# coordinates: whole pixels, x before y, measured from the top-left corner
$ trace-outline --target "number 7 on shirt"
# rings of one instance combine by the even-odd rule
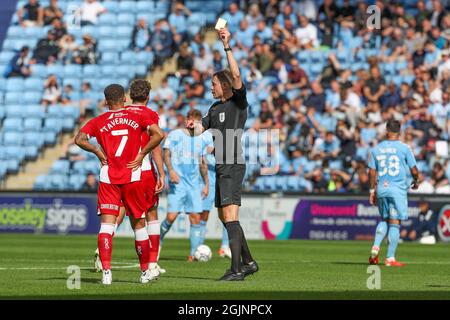
[[[121,141],[117,150],[115,154],[116,157],[120,157],[121,156],[127,142],[128,138],[128,130],[126,129],[122,129],[124,130],[115,130],[111,131],[111,134],[114,136],[122,136]]]

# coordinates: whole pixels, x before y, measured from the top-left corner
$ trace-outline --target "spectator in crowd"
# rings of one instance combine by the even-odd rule
[[[55,37],[55,40],[58,41],[65,35],[67,34],[67,30],[65,26],[60,19],[56,18],[54,18],[51,24],[53,28],[51,30]]]
[[[432,238],[426,242],[433,245],[436,241],[436,227],[437,223],[435,215],[432,209],[430,209],[429,203],[425,201],[421,201],[419,204],[419,215],[416,219],[412,220],[412,223],[409,227],[402,230],[400,235],[402,239],[412,241],[421,241],[421,242],[427,238]]]
[[[324,177],[323,174],[322,170],[319,168],[315,168],[311,173],[307,174],[305,174],[306,179],[311,179],[312,183],[313,189],[312,191],[316,193],[322,193],[326,192],[328,187],[328,183]]]
[[[131,48],[136,51],[144,50],[149,51],[151,50],[150,43],[151,36],[151,32],[149,26],[148,26],[146,21],[144,18],[140,18],[137,23],[134,27],[132,33],[132,35]]]
[[[32,71],[30,66],[31,62],[29,56],[30,51],[28,46],[23,46],[20,51],[15,54],[7,66],[3,77],[21,77],[25,78],[31,75]]]
[[[370,71],[371,71],[371,77],[367,82],[366,80],[366,85],[364,89],[364,94],[368,102],[368,107],[380,110],[379,109],[381,100],[384,94],[386,89],[385,82],[381,75],[381,73],[378,67],[372,67]]]
[[[39,4],[38,0],[28,0],[28,3],[19,9],[17,13],[19,24],[23,27],[35,27],[43,25],[43,20],[44,14],[43,9]]]
[[[65,34],[61,39],[59,43],[60,50],[58,54],[58,59],[64,64],[70,64],[74,62],[74,58],[78,49],[78,45],[75,41],[75,39],[73,35],[69,34]]]
[[[308,98],[306,99],[305,104],[306,107],[313,107],[315,111],[319,113],[323,113],[325,110],[325,94],[322,87],[318,81],[311,83],[311,91],[312,91]]]
[[[191,71],[194,65],[194,61],[191,54],[189,50],[189,47],[187,43],[186,43],[181,46],[177,60],[177,72],[178,76],[182,78],[188,75]]]
[[[155,54],[155,59],[153,65],[155,67],[160,67],[166,59],[172,55],[172,47],[174,43],[173,36],[170,30],[163,29],[164,21],[162,18],[161,20],[156,21],[154,25],[154,29],[151,35],[150,46]]]
[[[285,86],[286,90],[302,89],[306,89],[308,87],[309,81],[308,77],[305,71],[301,68],[297,59],[293,58],[290,61],[290,69],[288,73],[288,80]]]
[[[245,17],[244,13],[240,10],[239,9],[238,4],[234,2],[233,2],[229,5],[229,9],[221,17],[227,21],[227,27],[232,35],[233,34],[238,30],[238,28],[240,23]]]
[[[155,96],[153,100],[156,102],[162,102],[162,106],[167,105],[171,106],[174,103],[176,95],[174,90],[169,86],[167,77],[165,77],[161,82],[161,86],[158,88],[154,90],[155,94]]]
[[[44,64],[49,64],[55,62],[57,58],[60,49],[57,40],[56,42],[56,37],[53,31],[49,30],[47,33],[47,37],[39,40],[34,51],[33,56],[37,63]]]
[[[81,188],[82,191],[95,192],[98,190],[98,183],[96,175],[93,173],[91,172],[87,174],[86,179]]]
[[[194,57],[194,68],[199,71],[202,75],[203,78],[206,79],[208,75],[212,74],[213,72],[213,63],[211,54],[207,53],[206,49],[203,45],[199,50],[199,54],[198,55]]]
[[[74,102],[73,96],[74,94],[73,86],[70,84],[68,84],[64,86],[60,99],[61,104],[66,105],[68,105]]]
[[[219,71],[223,69],[223,58],[219,50],[214,50],[213,53],[213,57],[212,61],[213,67],[213,71],[215,72]]]
[[[44,83],[44,92],[42,98],[41,104],[45,106],[55,104],[60,100],[61,94],[61,89],[60,89],[56,75],[53,74],[48,77]]]
[[[299,45],[301,49],[310,49],[319,45],[318,41],[317,28],[312,24],[308,20],[306,16],[300,16],[299,21],[299,27],[295,31],[295,35],[298,41]]]
[[[58,6],[57,0],[51,0],[48,6],[44,8],[43,16],[44,21],[44,25],[48,25],[52,24],[52,23],[55,18],[58,19],[62,19],[64,15],[62,11]]]
[[[92,90],[92,85],[88,82],[83,82],[81,86],[80,105],[80,117],[82,120],[85,116],[87,111],[94,113],[93,115],[96,116],[95,112],[96,112],[97,97],[98,97],[96,93]]]
[[[433,167],[431,175],[431,184],[432,184],[434,188],[436,193],[450,193],[449,186],[449,181],[446,175],[446,173],[443,166],[440,162],[435,162],[433,166]]]
[[[171,27],[172,33],[180,35],[182,40],[186,40],[188,35],[187,32],[188,25],[187,24],[187,19],[192,13],[180,0],[174,3],[173,12],[169,15],[168,20]]]
[[[252,3],[249,8],[248,13],[245,17],[245,19],[247,22],[250,28],[254,28],[255,29],[257,25],[260,21],[264,21],[264,17],[262,15],[260,11],[259,5],[256,3]]]
[[[83,43],[79,46],[78,47],[77,51],[75,51],[74,58],[75,63],[80,64],[95,64],[97,60],[96,51],[96,41],[88,34],[84,34],[82,38],[83,39]]]
[[[409,192],[414,193],[420,193],[429,194],[434,193],[435,189],[431,181],[427,178],[423,172],[420,172],[419,174],[418,185],[419,185],[418,189],[414,190],[411,189]]]
[[[80,9],[81,16],[80,20],[81,26],[92,25],[93,25],[97,24],[98,18],[98,16],[102,14],[107,12],[107,10],[101,3],[96,0],[85,0]]]

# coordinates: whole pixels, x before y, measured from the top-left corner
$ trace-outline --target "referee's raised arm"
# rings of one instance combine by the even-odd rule
[[[232,77],[232,87],[237,90],[241,88],[242,86],[242,81],[240,72],[239,67],[236,60],[233,55],[231,47],[230,48],[229,43],[231,36],[231,35],[227,28],[223,28],[219,30],[219,36],[223,44],[227,59],[229,67]]]

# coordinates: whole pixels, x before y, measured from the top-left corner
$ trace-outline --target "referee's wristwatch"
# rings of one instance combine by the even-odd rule
[[[228,48],[224,48],[224,51],[232,51],[232,48],[230,47],[226,47]]]

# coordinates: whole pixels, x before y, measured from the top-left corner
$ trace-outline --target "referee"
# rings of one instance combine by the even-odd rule
[[[242,228],[239,222],[238,213],[241,202],[241,189],[246,167],[242,150],[241,139],[247,117],[247,108],[246,89],[242,81],[238,65],[229,46],[231,36],[227,28],[219,29],[219,36],[224,46],[228,62],[229,70],[223,70],[213,73],[211,91],[216,100],[201,121],[196,122],[192,120],[186,121],[186,127],[194,129],[196,134],[200,134],[206,130],[211,130],[214,140],[214,150],[216,161],[216,182],[215,205],[218,209],[219,217],[224,224],[228,233],[232,257],[231,262],[231,269],[226,271],[220,280],[227,281],[242,281],[245,277],[258,271],[258,266],[252,257]]]

